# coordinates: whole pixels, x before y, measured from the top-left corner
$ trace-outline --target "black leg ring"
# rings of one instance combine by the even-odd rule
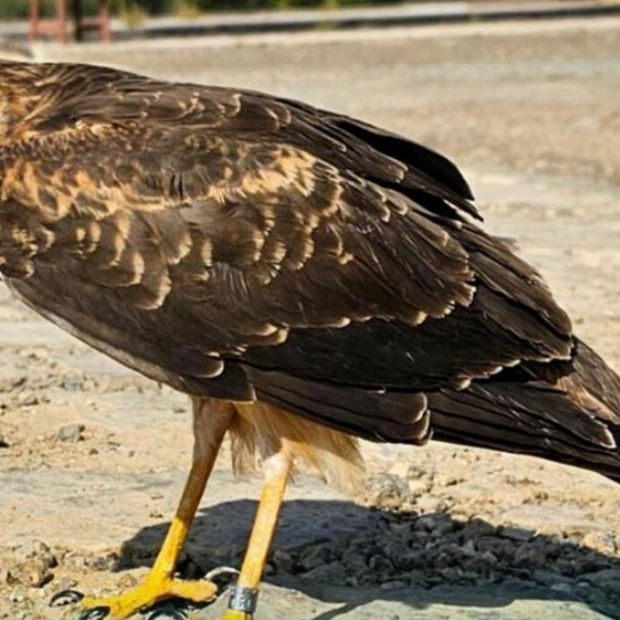
[[[231,590],[229,605],[229,609],[236,611],[240,611],[248,614],[252,614],[256,611],[258,596],[258,590],[246,587],[233,586]]]

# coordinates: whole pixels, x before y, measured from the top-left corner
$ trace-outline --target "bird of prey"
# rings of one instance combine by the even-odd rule
[[[0,68],[0,271],[8,287],[30,307],[87,343],[146,376],[188,394],[192,400],[195,442],[191,472],[167,536],[147,580],[129,592],[109,599],[83,598],[82,607],[123,619],[165,598],[179,597],[200,603],[214,598],[217,588],[210,581],[182,581],[175,576],[176,563],[224,436],[231,434],[234,464],[238,469],[260,457],[266,478],[246,555],[224,620],[253,618],[259,584],[293,462],[304,460],[336,484],[345,487],[361,463],[356,439],[423,445],[429,438],[538,456],[591,469],[612,478],[620,478],[620,380],[600,357],[573,334],[570,319],[554,300],[542,277],[516,254],[511,243],[483,232],[468,184],[448,159],[407,139],[352,118],[257,92],[164,82],[93,65],[0,63]]]

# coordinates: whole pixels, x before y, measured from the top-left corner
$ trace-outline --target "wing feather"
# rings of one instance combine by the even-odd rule
[[[568,404],[546,418],[541,409],[562,402],[561,390],[529,386],[521,402],[512,387],[493,380],[510,368],[572,359],[574,345],[569,318],[557,305],[539,274],[515,255],[510,245],[483,232],[469,217],[477,217],[469,187],[456,167],[443,157],[408,140],[344,116],[252,92],[164,83],[108,69],[68,65],[0,66],[0,75],[9,105],[0,155],[1,189],[0,268],[18,294],[37,309],[127,365],[188,392],[245,401],[260,398],[344,430],[376,439],[422,442],[429,436],[429,410],[446,436],[462,433],[475,443],[477,430],[492,426],[499,434],[542,428],[541,451],[547,427],[562,435],[562,418],[576,414]],[[568,445],[580,433],[595,445],[605,445],[606,431],[586,415],[560,442]],[[518,381],[543,380],[540,371]],[[467,426],[477,409],[479,426]],[[504,444],[519,445],[510,435]]]

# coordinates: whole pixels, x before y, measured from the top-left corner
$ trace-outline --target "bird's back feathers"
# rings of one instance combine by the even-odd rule
[[[531,453],[620,476],[616,436],[620,413],[620,381],[596,354],[574,338],[568,316],[559,308],[538,272],[518,257],[510,244],[480,229],[470,189],[457,168],[443,157],[406,139],[347,117],[254,92],[159,82],[109,69],[72,65],[27,65],[0,63],[0,269],[15,292],[33,307],[89,343],[143,373],[192,394],[251,403],[257,399],[339,430],[382,441],[422,443],[431,435],[456,442]]]

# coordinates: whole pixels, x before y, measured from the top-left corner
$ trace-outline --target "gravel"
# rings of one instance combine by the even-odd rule
[[[60,441],[72,441],[70,442],[82,441],[84,438],[83,434],[86,428],[84,424],[73,424],[64,426],[59,429],[56,436]]]

